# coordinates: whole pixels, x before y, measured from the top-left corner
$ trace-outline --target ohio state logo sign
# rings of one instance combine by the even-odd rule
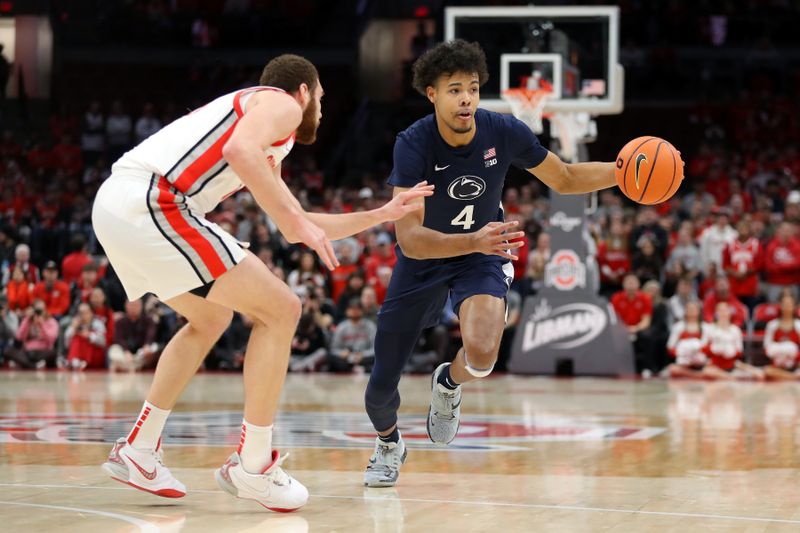
[[[578,286],[582,287],[586,287],[586,267],[575,252],[569,249],[561,249],[554,253],[545,268],[545,285],[564,291],[568,291],[573,289]]]

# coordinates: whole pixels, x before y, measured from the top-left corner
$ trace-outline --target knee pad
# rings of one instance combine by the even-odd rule
[[[477,378],[481,378],[486,377],[491,374],[494,367],[493,363],[489,368],[483,369],[478,368],[471,366],[467,358],[466,352],[464,353],[465,363],[465,367],[468,373]]]

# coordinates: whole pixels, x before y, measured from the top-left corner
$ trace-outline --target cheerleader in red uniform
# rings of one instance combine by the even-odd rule
[[[670,356],[676,361],[668,367],[669,376],[674,378],[683,377],[703,377],[702,371],[709,359],[703,349],[707,341],[705,337],[707,326],[701,322],[701,307],[698,301],[689,301],[685,307],[685,315],[683,320],[677,322],[672,326],[667,344],[667,349]]]
[[[717,304],[715,311],[716,322],[707,326],[707,343],[704,350],[709,359],[709,363],[704,367],[703,372],[706,377],[711,379],[730,380],[738,378],[764,380],[764,371],[739,360],[743,352],[743,339],[742,330],[736,325],[731,323],[731,313],[727,303],[723,301]]]
[[[795,315],[797,302],[791,293],[785,293],[780,299],[780,316],[767,324],[764,337],[764,346],[766,354],[771,359],[771,364],[764,368],[768,378],[779,380],[800,380],[800,371],[798,367],[800,362],[800,322]]]

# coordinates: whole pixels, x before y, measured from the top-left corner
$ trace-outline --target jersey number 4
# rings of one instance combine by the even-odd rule
[[[474,209],[474,205],[467,205],[455,218],[451,220],[451,225],[457,226],[461,226],[465,230],[469,230],[475,222],[473,215]]]

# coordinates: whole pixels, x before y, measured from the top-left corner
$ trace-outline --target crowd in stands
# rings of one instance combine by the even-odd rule
[[[734,122],[702,110],[697,114],[706,131],[704,143],[684,150],[686,179],[678,197],[656,207],[631,205],[613,190],[600,192],[598,209],[589,219],[588,231],[596,245],[601,294],[609,298],[631,335],[642,374],[703,375],[707,377],[795,378],[800,328],[795,309],[800,281],[800,154],[795,147],[800,137],[799,123],[768,120],[758,98],[744,96]],[[169,111],[147,103],[133,115],[123,101],[92,102],[79,117],[62,111],[51,116],[49,131],[22,139],[10,130],[0,135],[0,261],[3,285],[0,338],[3,365],[15,367],[134,370],[153,368],[164,345],[186,321],[153,296],[129,303],[115,273],[95,240],[91,225],[91,203],[98,187],[110,174],[110,161],[169,121]],[[334,243],[341,265],[329,273],[307,249],[287,243],[246,191],[224,201],[208,217],[242,241],[302,298],[303,312],[292,346],[291,371],[369,372],[373,361],[375,324],[396,260],[393,227],[389,224]],[[547,232],[547,191],[535,181],[511,183],[503,194],[507,218],[519,220],[527,233],[514,269],[509,318],[497,368],[503,371],[524,298],[539,291],[552,245]],[[328,188],[312,157],[290,157],[282,169],[284,179],[307,210],[339,213],[372,208],[386,201],[391,192],[377,177],[348,188]],[[422,335],[408,370],[428,371],[459,349],[458,318],[447,308],[438,327]],[[247,318],[238,315],[204,362],[207,369],[234,370],[241,368],[251,325]],[[753,136],[751,128],[781,128],[782,136]]]

